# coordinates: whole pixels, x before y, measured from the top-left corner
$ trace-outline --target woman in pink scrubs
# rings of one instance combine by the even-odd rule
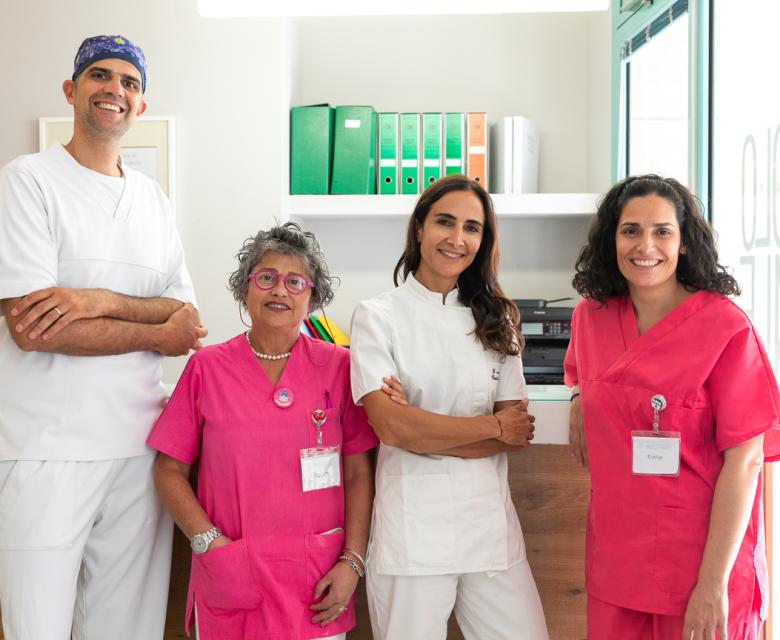
[[[755,639],[767,612],[768,590],[760,477],[763,463],[780,457],[778,386],[763,347],[747,315],[727,297],[740,294],[737,283],[718,262],[713,234],[695,198],[677,181],[649,175],[629,178],[613,187],[603,199],[577,264],[574,286],[584,298],[574,311],[571,341],[565,363],[567,385],[576,388],[572,402],[571,443],[575,456],[589,464],[592,486],[587,525],[586,564],[589,639]]]
[[[223,343],[200,350],[189,361],[170,400],[149,437],[148,444],[159,451],[154,478],[163,502],[192,544],[193,554],[185,624],[188,630],[194,609],[199,640],[227,640],[341,638],[355,623],[353,592],[363,572],[373,493],[372,469],[367,452],[378,443],[363,413],[351,400],[348,350],[300,334],[301,322],[308,312],[332,300],[331,279],[314,236],[289,222],[247,240],[238,255],[239,267],[230,277],[230,289],[251,320],[250,330]],[[188,482],[191,465],[198,462],[197,497]]]

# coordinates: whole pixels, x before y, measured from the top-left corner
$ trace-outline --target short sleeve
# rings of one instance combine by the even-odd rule
[[[342,450],[344,455],[349,456],[365,452],[377,446],[379,442],[373,430],[369,424],[364,407],[356,406],[351,395],[346,391],[350,389],[350,366],[344,367],[346,380],[344,386],[345,392],[342,401],[342,412],[341,417],[343,438],[342,443]]]
[[[715,424],[717,448],[721,451],[731,448],[763,433],[765,456],[768,461],[780,458],[780,397],[776,380],[762,344],[753,327],[749,324],[731,336],[710,374],[708,382]]]
[[[351,384],[353,398],[357,405],[362,405],[362,398],[369,393],[381,389],[383,377],[399,374],[394,359],[390,320],[387,314],[371,301],[360,303],[356,308],[352,318],[350,336]]]
[[[193,284],[185,262],[184,251],[167,198],[161,194],[165,201],[167,206],[169,217],[168,242],[168,258],[166,287],[161,297],[171,298],[185,303],[189,302],[197,307]]]
[[[26,172],[14,167],[5,167],[0,172],[0,299],[20,297],[39,289],[56,286],[58,278],[58,258],[57,249],[49,228],[49,222],[42,193],[34,178]]]
[[[196,356],[192,356],[188,362],[170,399],[155,424],[146,442],[149,446],[185,464],[192,464],[199,458],[203,423],[200,407],[203,383],[202,372]]]
[[[499,381],[497,387],[495,402],[514,400],[518,400],[527,398],[527,390],[523,370],[522,360],[520,355],[515,356],[499,355],[499,359],[504,359],[501,363]]]
[[[577,334],[578,326],[577,318],[578,320],[579,304],[573,311],[571,323],[570,338],[564,360],[564,384],[571,388],[579,384],[579,378],[576,359],[576,346],[578,338]]]

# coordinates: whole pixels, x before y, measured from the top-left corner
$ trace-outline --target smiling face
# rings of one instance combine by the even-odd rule
[[[616,234],[616,255],[618,268],[627,281],[631,294],[662,293],[673,293],[678,287],[676,271],[680,253],[684,254],[686,250],[681,241],[681,231],[678,223],[674,204],[668,200],[655,194],[631,198],[624,205],[618,224]]]
[[[77,77],[76,81],[66,80],[63,84],[63,90],[69,103],[74,106],[74,127],[82,129],[88,136],[99,139],[108,138],[116,139],[121,138],[147,107],[142,95],[140,73],[133,64],[119,59],[103,59],[92,64]]]
[[[273,288],[263,291],[250,281],[245,301],[252,323],[253,333],[265,331],[297,332],[303,319],[307,315],[311,298],[311,288],[300,294],[291,294],[285,286],[284,277],[289,273],[299,274],[308,279],[312,278],[307,272],[303,261],[297,257],[269,251],[264,254],[260,262],[253,267],[252,273],[265,269],[273,269],[282,276]]]
[[[417,238],[420,244],[420,263],[415,275],[416,279],[430,290],[446,294],[456,286],[458,278],[474,261],[482,241],[485,216],[482,204],[478,196],[471,191],[449,191],[432,205],[424,221],[422,228],[417,230]]]

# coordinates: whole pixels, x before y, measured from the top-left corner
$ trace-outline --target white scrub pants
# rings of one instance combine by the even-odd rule
[[[139,457],[104,461],[0,461],[0,602],[5,640],[162,640],[168,596],[173,523],[158,500],[153,483],[151,470],[154,454]]]
[[[378,575],[372,570],[370,561],[366,582],[368,602],[374,640],[447,640],[447,623],[453,608],[460,628],[466,640],[549,640],[539,595],[528,564],[525,560],[505,571],[457,574],[410,576]]]

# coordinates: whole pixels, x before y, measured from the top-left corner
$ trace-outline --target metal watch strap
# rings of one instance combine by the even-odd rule
[[[222,532],[215,526],[207,531],[193,536],[191,540],[191,548],[196,553],[204,553],[213,541],[222,535]]]

